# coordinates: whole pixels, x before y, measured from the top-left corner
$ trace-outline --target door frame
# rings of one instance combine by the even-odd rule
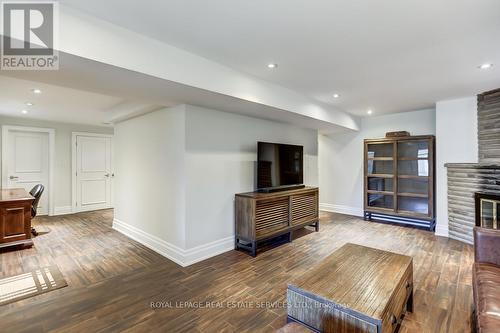
[[[76,205],[77,191],[77,181],[76,177],[77,161],[77,151],[76,146],[77,140],[77,136],[102,137],[107,137],[111,139],[111,152],[110,150],[111,158],[111,173],[114,173],[113,147],[113,139],[114,135],[112,134],[95,133],[89,132],[72,132],[71,146],[72,162],[71,168],[72,188],[72,204],[71,202],[72,213],[75,213],[84,211],[86,210],[79,210]],[[113,178],[111,178],[111,194],[111,206],[107,208],[113,208],[113,198],[114,200],[113,191]]]
[[[7,156],[6,152],[8,151],[8,137],[9,131],[19,131],[43,133],[48,133],[48,144],[49,156],[48,161],[49,165],[48,176],[48,207],[49,205],[48,215],[53,217],[55,208],[54,191],[54,177],[55,155],[55,129],[51,128],[17,126],[7,125],[2,125],[2,143],[1,152],[2,182],[2,187],[7,187],[8,181],[7,168],[8,170]]]

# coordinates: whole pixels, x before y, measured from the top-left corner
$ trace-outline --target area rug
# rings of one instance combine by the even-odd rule
[[[55,290],[61,288],[66,287],[67,283],[59,270],[55,265],[43,268],[34,270],[30,272],[6,278],[0,280],[0,306],[23,299],[28,298]]]

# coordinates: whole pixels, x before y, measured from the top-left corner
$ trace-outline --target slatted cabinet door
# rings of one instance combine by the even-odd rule
[[[308,193],[296,195],[290,197],[291,205],[291,221],[292,225],[302,224],[305,221],[313,219],[318,217],[318,192],[312,192]]]
[[[287,197],[263,201],[257,201],[256,206],[255,218],[256,236],[257,238],[262,237],[280,230],[288,228],[289,208],[289,201]]]

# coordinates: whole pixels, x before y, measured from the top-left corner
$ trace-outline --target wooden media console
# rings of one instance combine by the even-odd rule
[[[319,229],[319,189],[316,187],[303,187],[305,188],[268,193],[252,192],[236,194],[235,203],[235,227],[236,231],[235,242],[236,249],[244,249],[251,252],[252,256],[256,256],[257,246],[259,242],[287,234],[291,242],[291,232],[295,229],[301,228],[305,226],[314,226],[317,232]]]

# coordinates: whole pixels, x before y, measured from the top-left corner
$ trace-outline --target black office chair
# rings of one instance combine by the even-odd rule
[[[44,190],[44,186],[42,184],[38,184],[33,187],[29,193],[35,198],[33,202],[32,201],[31,214],[31,218],[35,217],[37,213],[37,207],[40,199]],[[38,236],[38,232],[32,227],[31,231],[34,236]]]

